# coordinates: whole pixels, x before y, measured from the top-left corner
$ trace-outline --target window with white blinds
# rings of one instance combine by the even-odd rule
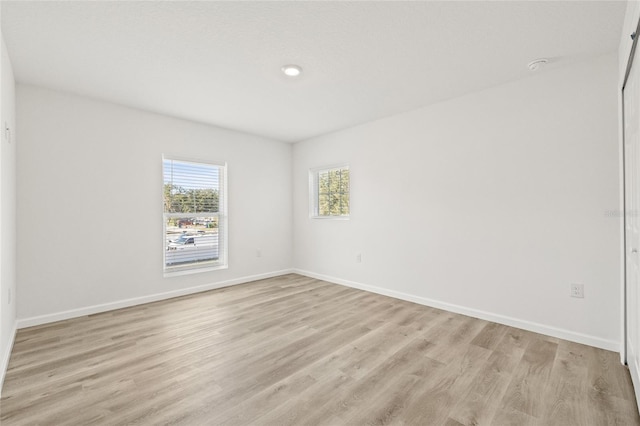
[[[164,238],[164,267],[165,273],[188,271],[202,271],[226,266],[226,196],[225,185],[226,165],[187,161],[163,158],[163,190],[164,210],[163,214]]]
[[[350,212],[350,171],[348,165],[335,167],[314,169],[310,170],[310,191],[311,195],[310,210],[310,216],[316,218],[349,218]]]

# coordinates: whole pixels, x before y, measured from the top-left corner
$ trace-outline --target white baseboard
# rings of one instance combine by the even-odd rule
[[[13,326],[11,338],[7,347],[6,352],[2,356],[0,367],[0,395],[3,388],[4,381],[8,367],[17,331],[16,323],[14,323],[14,328]]]
[[[44,324],[118,309],[172,298],[206,291],[273,277],[279,276],[292,273],[292,268],[283,270],[243,277],[230,280],[176,290],[112,302],[49,314],[26,318],[17,319],[17,328],[20,329]]]
[[[520,319],[444,302],[365,284],[294,268],[293,272],[302,275],[341,285],[359,289],[444,310],[505,325],[575,342],[617,352],[620,350],[620,342],[597,337]]]
[[[374,286],[298,269],[282,270],[193,287],[97,305],[17,320],[17,329],[24,328],[69,319],[157,301],[210,290],[283,275],[290,273],[295,273],[333,283],[363,290],[444,310],[502,324],[579,343],[617,352],[620,348],[620,342],[605,339],[516,318],[510,317],[431,299]],[[4,361],[8,364],[8,355]]]

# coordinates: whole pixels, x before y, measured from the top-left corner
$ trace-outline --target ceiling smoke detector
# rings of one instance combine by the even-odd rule
[[[295,77],[299,76],[302,72],[302,68],[300,66],[291,64],[290,65],[286,65],[281,68],[282,71],[286,76],[291,77]]]
[[[528,64],[527,66],[530,71],[537,71],[548,63],[548,59],[541,58],[533,61]]]

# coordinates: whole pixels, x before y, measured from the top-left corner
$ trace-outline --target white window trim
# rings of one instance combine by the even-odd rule
[[[199,265],[194,265],[166,266],[166,224],[165,217],[170,216],[185,216],[180,213],[164,213],[164,196],[161,190],[161,209],[163,216],[162,222],[163,224],[162,241],[161,245],[162,249],[163,275],[166,278],[213,271],[217,270],[228,269],[228,247],[229,243],[228,232],[228,186],[227,171],[228,167],[226,162],[214,161],[200,158],[200,159],[189,158],[176,155],[162,154],[161,175],[162,181],[164,181],[164,176],[163,165],[165,160],[170,160],[200,164],[204,164],[221,167],[222,171],[219,177],[221,181],[220,186],[220,190],[222,193],[219,198],[218,227],[218,242],[223,241],[219,250],[219,255],[218,260],[208,262],[204,262]],[[210,217],[211,213],[192,214],[193,216]]]
[[[343,168],[348,168],[351,173],[350,165],[345,163],[335,165],[316,167],[309,170],[309,218],[323,220],[339,220],[348,221],[351,217],[351,174],[350,172],[349,191],[349,215],[329,215],[325,216],[317,214],[319,209],[318,202],[318,172]]]

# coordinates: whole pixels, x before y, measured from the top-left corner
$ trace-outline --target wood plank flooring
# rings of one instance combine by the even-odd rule
[[[174,425],[362,425],[387,424],[428,425],[640,425],[629,373],[619,362],[619,354],[292,274],[232,287],[26,329],[18,330],[0,402],[0,424],[7,425],[169,424]]]

